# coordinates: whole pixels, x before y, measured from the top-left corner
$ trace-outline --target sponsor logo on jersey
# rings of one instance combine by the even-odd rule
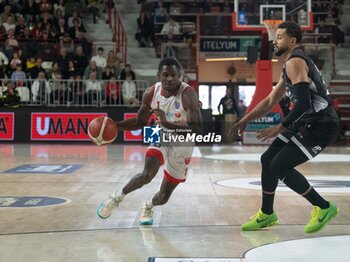
[[[166,112],[165,114],[167,119],[173,119],[175,114],[176,113],[170,112]]]
[[[318,146],[313,147],[312,150],[315,154],[316,154],[322,151],[322,147],[317,145]]]

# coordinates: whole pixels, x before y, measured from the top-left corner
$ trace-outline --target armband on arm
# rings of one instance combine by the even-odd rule
[[[296,102],[293,108],[282,122],[281,124],[285,127],[287,127],[300,118],[310,107],[310,90],[309,83],[307,82],[300,82],[294,85],[293,84],[294,89],[294,93]]]

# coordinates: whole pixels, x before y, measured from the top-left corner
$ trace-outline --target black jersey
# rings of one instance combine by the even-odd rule
[[[327,86],[324,81],[320,72],[316,66],[310,58],[299,48],[295,48],[292,52],[289,59],[295,58],[295,57],[299,58],[304,59],[309,69],[308,75],[310,86],[310,106],[309,110],[304,113],[297,121],[305,121],[309,120],[317,115],[317,117],[329,110],[324,110],[331,104],[328,91]],[[288,77],[286,71],[286,64],[283,64],[282,77],[284,81],[287,92],[288,97],[290,97],[291,101],[295,104],[294,88],[291,81]]]

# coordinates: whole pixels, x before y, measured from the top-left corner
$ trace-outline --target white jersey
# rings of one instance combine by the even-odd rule
[[[191,88],[189,85],[183,82],[181,84],[178,93],[174,96],[169,97],[167,98],[162,95],[162,86],[161,82],[157,82],[152,88],[153,95],[150,105],[152,109],[158,109],[156,108],[162,109],[165,113],[167,121],[176,123],[177,122],[187,123],[186,110],[183,105],[182,99],[182,95],[183,91],[187,88]]]
[[[173,143],[152,145],[148,148],[147,155],[157,157],[160,161],[162,165],[165,161],[164,174],[165,179],[172,183],[176,183],[184,182],[187,177],[187,171],[193,151],[194,143],[190,143],[186,144],[178,142],[179,144],[172,142]],[[183,91],[187,88],[192,88],[187,84],[182,81],[178,93],[174,96],[167,98],[162,95],[162,87],[161,82],[157,82],[152,88],[152,98],[150,105],[152,109],[161,109],[165,112],[167,121],[177,123],[187,123],[186,110],[183,105],[182,96]]]

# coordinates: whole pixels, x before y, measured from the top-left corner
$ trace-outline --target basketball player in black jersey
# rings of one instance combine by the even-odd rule
[[[278,26],[274,42],[274,50],[276,55],[281,56],[285,59],[281,77],[277,84],[270,94],[251,111],[232,127],[231,134],[237,130],[241,132],[245,129],[247,123],[264,116],[279,102],[286,92],[295,106],[279,125],[268,128],[258,132],[257,138],[263,140],[270,138],[277,137],[267,150],[261,157],[262,171],[261,177],[262,181],[262,208],[248,222],[242,225],[242,230],[247,231],[256,230],[278,224],[278,219],[273,207],[275,192],[279,180],[283,181],[288,187],[308,200],[313,206],[311,218],[303,230],[307,233],[313,233],[320,230],[340,211],[335,204],[327,201],[317,193],[307,180],[295,167],[313,158],[321,152],[324,148],[335,140],[339,131],[339,120],[327,93],[327,88],[318,69],[312,61],[300,48],[300,43],[302,39],[302,32],[300,26],[293,22],[283,22]]]

